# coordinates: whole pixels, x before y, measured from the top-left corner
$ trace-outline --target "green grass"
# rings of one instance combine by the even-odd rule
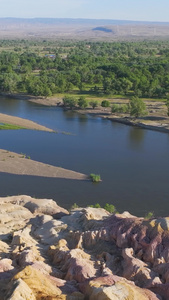
[[[95,100],[97,100],[100,104],[101,106],[101,102],[104,100],[109,100],[111,103],[111,99],[113,101],[115,99],[122,99],[127,100],[128,98],[123,96],[115,95],[104,95],[102,96],[98,94],[98,95],[94,93],[85,91],[82,92],[78,91],[77,92],[73,90],[72,92],[58,93],[53,96],[61,99],[60,100],[66,96],[70,97],[74,97],[75,99],[79,99],[83,95],[88,102]]]
[[[0,130],[13,130],[24,129],[26,128],[21,126],[5,123],[1,123],[0,126]]]
[[[85,86],[82,92],[78,88],[76,89],[71,90],[73,91],[62,93],[56,93],[54,96],[61,99],[66,96],[75,97],[73,98],[78,99],[82,96],[84,96],[89,103],[95,100],[99,102],[99,106],[100,105],[103,100],[107,100],[111,103],[109,104],[113,104],[116,99],[124,100],[125,103],[125,99],[128,103],[128,101],[131,96],[132,95],[128,95],[112,94],[107,94],[97,93],[93,91],[90,90],[88,85],[88,90]],[[141,97],[142,100],[145,101],[161,102],[165,104],[166,100],[167,99],[161,98],[147,98]]]

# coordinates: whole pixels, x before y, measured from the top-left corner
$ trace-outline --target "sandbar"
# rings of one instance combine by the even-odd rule
[[[33,160],[28,156],[24,154],[20,154],[1,149],[0,150],[0,172],[19,175],[24,175],[39,176],[43,177],[60,178],[68,179],[81,180],[86,180],[87,176],[81,173],[55,166],[47,164]]]
[[[26,129],[35,130],[39,130],[44,131],[53,132],[55,131],[51,129],[37,123],[30,120],[18,117],[5,114],[0,113],[0,123],[5,123],[20,126]]]

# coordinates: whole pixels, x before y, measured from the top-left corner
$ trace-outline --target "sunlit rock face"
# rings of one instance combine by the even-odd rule
[[[126,212],[114,215],[100,208],[77,208],[70,212],[60,207],[52,199],[35,199],[28,196],[15,196],[11,197],[0,198],[0,299],[24,300],[45,299],[63,299],[76,300],[80,299],[99,300],[117,299],[169,300],[169,217],[147,220],[133,216]]]

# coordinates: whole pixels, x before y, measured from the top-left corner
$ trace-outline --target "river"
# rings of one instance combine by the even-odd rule
[[[0,130],[0,148],[20,153],[25,153],[35,160],[69,169],[87,174],[93,173],[101,175],[102,182],[97,184],[87,181],[81,181],[47,178],[31,176],[22,176],[0,173],[0,196],[23,194],[43,198],[52,198],[60,205],[68,209],[74,202],[81,206],[85,206],[90,204],[99,203],[103,206],[106,203],[114,204],[119,212],[126,210],[138,216],[144,216],[146,212],[152,211],[159,216],[164,216],[169,215],[169,134],[148,130],[139,129],[96,117],[86,116],[57,107],[47,107],[39,105],[23,100],[19,100],[1,97],[0,100],[0,112],[29,119],[56,130],[60,133],[57,134],[30,130]]]

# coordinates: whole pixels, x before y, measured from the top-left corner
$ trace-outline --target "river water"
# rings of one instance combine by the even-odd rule
[[[41,106],[24,100],[18,100],[0,97],[0,112],[29,119],[59,131],[59,134],[29,130],[0,130],[0,148],[20,153],[25,153],[35,160],[69,169],[87,174],[93,173],[101,175],[102,183],[94,184],[88,181],[82,181],[47,178],[31,176],[22,176],[0,173],[0,196],[24,194],[36,197],[45,198],[52,198],[60,205],[68,209],[74,202],[81,206],[85,206],[90,204],[99,203],[103,206],[106,202],[115,205],[119,212],[126,210],[138,216],[144,216],[146,212],[152,211],[159,216],[169,215],[169,134],[135,128],[96,117],[86,116],[80,115],[76,112],[64,111],[62,108]],[[71,133],[66,134],[62,132]]]

